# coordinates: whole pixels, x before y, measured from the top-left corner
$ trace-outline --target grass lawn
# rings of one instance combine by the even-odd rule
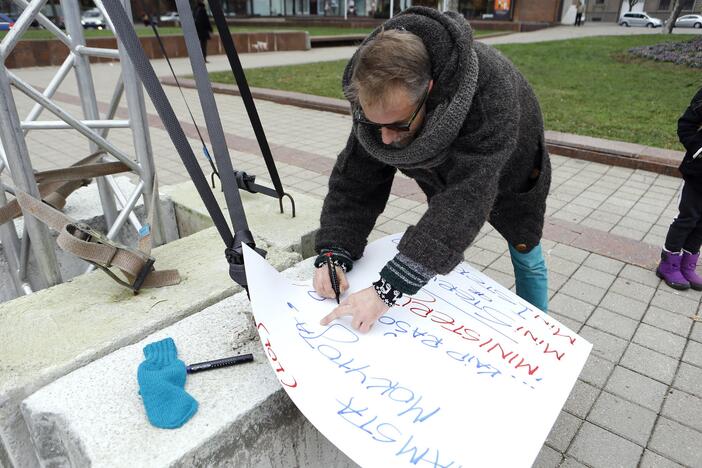
[[[688,40],[695,36],[643,35],[633,36],[599,37],[531,44],[514,44],[497,46],[501,51],[512,60],[532,84],[540,100],[547,129],[672,149],[682,149],[676,134],[676,122],[702,83],[702,75],[699,70],[669,63],[660,63],[629,58],[626,52],[628,48],[666,41]],[[287,90],[338,98],[344,98],[339,85],[346,60],[331,62],[281,67],[250,69],[246,75],[251,86]],[[212,81],[232,83],[231,73],[211,73]]]

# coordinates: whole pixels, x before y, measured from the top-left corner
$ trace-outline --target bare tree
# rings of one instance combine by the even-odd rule
[[[627,0],[628,2],[629,7],[629,11],[632,11],[635,5],[636,5],[641,1],[639,0]]]
[[[683,0],[675,0],[673,6],[671,14],[667,20],[665,28],[668,34],[672,33],[673,28],[675,23],[681,12],[684,6]]]

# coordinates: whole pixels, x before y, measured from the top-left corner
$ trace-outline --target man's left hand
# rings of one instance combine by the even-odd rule
[[[352,317],[352,327],[357,330],[363,333],[367,333],[378,318],[384,314],[389,308],[380,298],[373,287],[369,287],[351,295],[344,300],[329,314],[322,319],[320,324],[325,326],[337,318],[348,315]]]

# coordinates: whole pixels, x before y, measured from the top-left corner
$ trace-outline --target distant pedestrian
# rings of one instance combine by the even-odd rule
[[[585,8],[582,0],[578,0],[576,8],[576,16],[574,25],[577,26],[582,26],[582,17]]]
[[[211,36],[212,28],[203,0],[197,0],[197,4],[193,13],[196,30],[201,45],[202,53],[206,63],[208,62],[207,57],[207,43]]]
[[[679,213],[670,226],[661,255],[661,261],[655,273],[669,286],[675,289],[684,290],[691,287],[696,290],[702,290],[702,277],[697,274],[696,269],[702,243],[702,87],[693,98],[689,107],[678,121],[678,137],[687,151],[679,168],[684,180],[679,202]]]

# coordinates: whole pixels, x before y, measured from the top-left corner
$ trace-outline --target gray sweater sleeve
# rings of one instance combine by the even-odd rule
[[[316,250],[341,247],[350,253],[353,259],[359,259],[366,245],[368,237],[378,217],[384,209],[388,199],[396,169],[369,157],[358,142],[352,132],[344,149],[340,154],[330,176],[329,183],[329,190],[323,205],[320,221],[320,228],[316,236],[315,245]]]
[[[476,94],[463,131],[451,148],[454,165],[447,176],[446,188],[431,198],[428,209],[416,225],[408,228],[398,247],[401,255],[424,267],[425,271],[447,274],[463,259],[464,252],[473,241],[488,218],[497,196],[501,173],[516,148],[520,110],[520,102],[510,73],[494,74]]]

